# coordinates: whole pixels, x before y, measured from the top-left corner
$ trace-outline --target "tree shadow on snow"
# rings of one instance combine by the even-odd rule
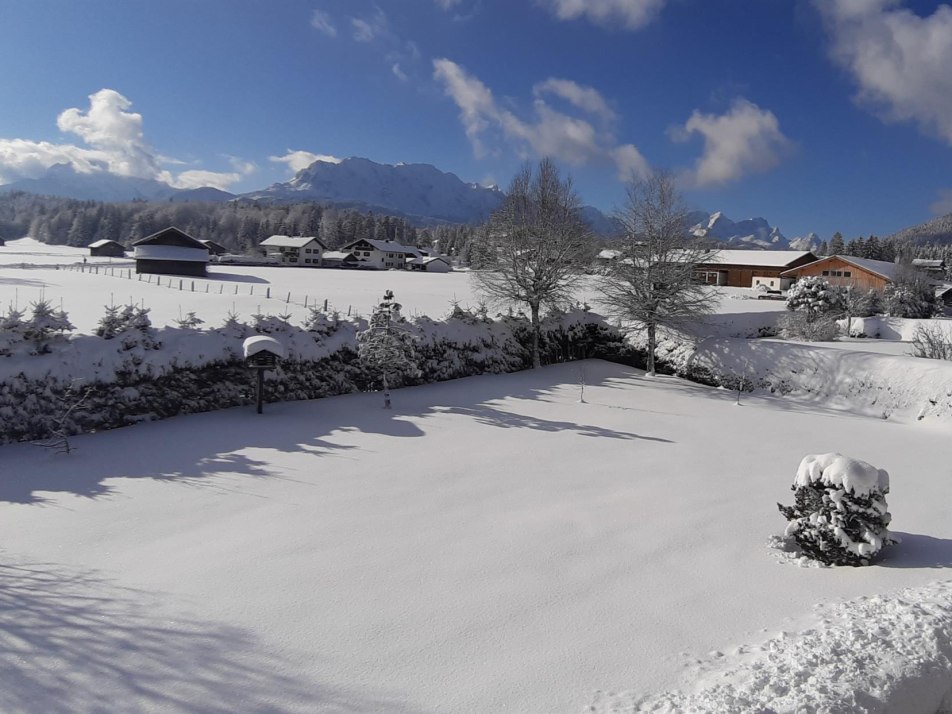
[[[268,651],[253,635],[237,627],[182,618],[169,619],[168,607],[157,594],[119,587],[96,573],[49,564],[0,564],[0,711],[61,713],[117,711],[156,711],[225,714],[238,711],[266,713],[319,711],[335,714],[384,711],[407,712],[399,700],[342,692],[290,673],[293,666]]]
[[[901,539],[901,543],[889,547],[884,550],[884,555],[879,565],[883,567],[898,568],[952,568],[952,539],[938,538],[926,535],[895,532],[894,535]]]

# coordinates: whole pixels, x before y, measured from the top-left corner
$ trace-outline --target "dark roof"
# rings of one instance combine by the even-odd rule
[[[86,247],[93,248],[98,248],[106,246],[116,246],[124,249],[124,246],[118,242],[113,240],[106,239],[102,239],[93,242]]]
[[[174,227],[169,227],[133,242],[132,246],[149,245],[165,245],[201,249],[206,251],[206,246],[201,242],[184,232]]]

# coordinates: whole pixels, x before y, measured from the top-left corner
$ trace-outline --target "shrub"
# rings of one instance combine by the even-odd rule
[[[827,565],[868,565],[881,551],[883,547],[894,542],[887,529],[891,519],[885,497],[889,490],[889,474],[866,463],[835,453],[806,456],[801,462],[792,489],[795,493],[795,505],[787,507],[777,504],[780,511],[788,521],[785,536],[794,540],[804,555]]]
[[[830,313],[838,313],[843,311],[844,307],[843,295],[841,291],[821,278],[814,276],[808,276],[798,281],[788,290],[786,307],[789,311],[806,313],[812,318]]]
[[[787,339],[800,339],[808,341],[832,341],[839,335],[839,329],[835,317],[828,314],[813,314],[806,312],[788,312],[781,316],[778,322],[781,336]]]
[[[930,318],[937,312],[937,307],[934,292],[927,284],[917,283],[900,283],[887,285],[883,293],[883,307],[887,315],[894,317],[909,318]]]
[[[920,324],[916,326],[911,344],[912,350],[911,354],[916,357],[931,359],[952,360],[952,344],[949,340],[949,335],[938,325],[927,325]]]

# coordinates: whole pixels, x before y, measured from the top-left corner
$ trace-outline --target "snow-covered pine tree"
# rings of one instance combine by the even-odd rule
[[[198,329],[199,325],[204,324],[205,321],[198,317],[194,311],[186,312],[186,315],[175,320],[177,326],[183,329],[189,329],[193,330]]]
[[[887,528],[891,520],[885,496],[889,491],[889,473],[865,462],[834,453],[805,456],[801,461],[794,484],[795,504],[789,507],[778,504],[778,508],[788,521],[785,536],[793,538],[805,556],[828,565],[867,565],[885,546],[893,543]]]
[[[69,322],[67,314],[62,310],[54,310],[48,301],[42,299],[31,304],[32,310],[32,316],[24,323],[24,338],[33,343],[33,354],[44,354],[50,352],[50,345],[58,337],[75,329],[73,325]]]
[[[391,409],[390,387],[399,384],[402,378],[416,376],[419,372],[416,362],[412,336],[401,313],[401,305],[394,300],[393,292],[387,289],[382,300],[374,309],[367,328],[357,335],[358,353],[361,362],[371,370],[380,374],[384,396],[384,409]]]
[[[5,356],[11,354],[17,345],[23,342],[25,329],[24,312],[17,309],[11,304],[8,308],[7,313],[0,317],[0,356]]]
[[[125,321],[120,311],[121,307],[114,305],[109,305],[105,307],[105,314],[100,320],[95,334],[107,340],[115,338],[125,328]]]

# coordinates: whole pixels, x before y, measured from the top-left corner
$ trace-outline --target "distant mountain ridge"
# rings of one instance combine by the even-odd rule
[[[928,221],[904,229],[887,238],[915,244],[934,243],[945,245],[952,244],[952,212]]]
[[[363,205],[388,211],[395,211],[412,218],[460,223],[478,223],[484,221],[500,204],[505,196],[500,190],[463,182],[455,174],[444,172],[429,164],[379,164],[368,159],[353,157],[338,162],[316,161],[300,171],[289,182],[277,183],[266,189],[242,195],[244,199],[283,201],[312,201]]]

